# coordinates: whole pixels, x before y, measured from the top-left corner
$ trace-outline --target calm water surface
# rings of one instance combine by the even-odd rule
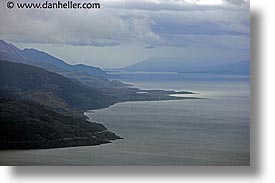
[[[92,121],[100,122],[112,131],[125,138],[124,139],[115,141],[111,144],[87,147],[80,147],[40,150],[10,151],[0,151],[0,164],[25,165],[249,165],[249,160],[250,156],[249,149],[250,124],[249,119],[249,78],[242,76],[226,76],[204,75],[182,74],[146,74],[142,73],[130,74],[124,73],[120,79],[125,82],[130,83],[142,89],[156,89],[185,90],[197,92],[196,96],[203,97],[206,99],[196,99],[171,101],[139,102],[129,102],[117,104],[105,109],[91,111],[87,111],[86,115],[90,117]]]

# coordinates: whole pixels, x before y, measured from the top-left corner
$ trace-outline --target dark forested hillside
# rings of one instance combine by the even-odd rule
[[[50,148],[90,145],[98,145],[104,143],[110,143],[110,140],[114,140],[120,138],[120,137],[109,131],[101,124],[87,121],[84,118],[72,116],[66,116],[48,109],[44,106],[28,101],[10,99],[10,98],[0,98],[0,150],[7,149],[25,149]]]
[[[23,64],[0,61],[0,88],[2,91],[6,91],[6,93],[14,93],[23,97],[23,98],[31,100],[54,108],[60,106],[60,108],[69,108],[69,107],[82,110],[95,109],[106,107],[114,103],[114,99],[108,96],[105,96],[98,91],[82,84],[79,81],[67,78],[55,73],[51,72],[32,66]]]
[[[0,60],[0,149],[19,149],[50,148],[89,145],[96,145],[109,142],[120,137],[109,131],[101,124],[88,122],[83,115],[83,111],[90,109],[104,108],[114,103],[114,99],[109,96],[105,96],[98,91],[82,84],[79,81],[67,78],[55,73],[50,72],[43,69],[28,65],[19,63],[14,63]]]

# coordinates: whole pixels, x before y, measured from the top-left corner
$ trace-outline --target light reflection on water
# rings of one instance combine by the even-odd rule
[[[108,108],[99,110],[87,111],[86,115],[90,117],[92,121],[100,122],[112,131],[126,139],[114,141],[112,144],[88,147],[81,147],[41,150],[15,151],[4,151],[0,152],[0,164],[5,164],[60,165],[249,165],[249,113],[250,109],[249,104],[249,78],[233,76],[230,80],[230,76],[223,77],[213,76],[207,78],[207,76],[181,76],[175,79],[159,80],[155,78],[139,80],[140,76],[136,75],[123,81],[144,89],[163,89],[198,92],[198,94],[188,96],[199,96],[208,99],[188,100],[144,102],[128,102],[116,104]]]

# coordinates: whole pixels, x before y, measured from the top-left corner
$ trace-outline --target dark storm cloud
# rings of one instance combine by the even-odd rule
[[[234,40],[238,38],[238,46],[245,46],[249,35],[249,1],[239,0],[168,0],[134,0],[130,1],[122,0],[101,0],[102,9],[94,11],[72,10],[65,11],[63,10],[47,11],[39,10],[10,10],[1,5],[0,35],[2,39],[9,40],[14,42],[67,44],[77,46],[94,46],[99,47],[125,45],[137,45],[141,44],[145,47],[172,46],[212,46],[233,48],[237,46],[230,39]]]

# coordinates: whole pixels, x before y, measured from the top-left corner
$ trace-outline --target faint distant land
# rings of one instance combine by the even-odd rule
[[[151,58],[141,62],[122,68],[121,70],[129,72],[168,72],[191,73],[200,73],[207,74],[205,73],[214,74],[218,74],[241,75],[249,75],[250,62],[249,60],[237,61],[232,61],[231,63],[225,64],[210,64],[206,65],[206,63],[202,61],[192,62],[188,62],[183,60],[179,58]]]

